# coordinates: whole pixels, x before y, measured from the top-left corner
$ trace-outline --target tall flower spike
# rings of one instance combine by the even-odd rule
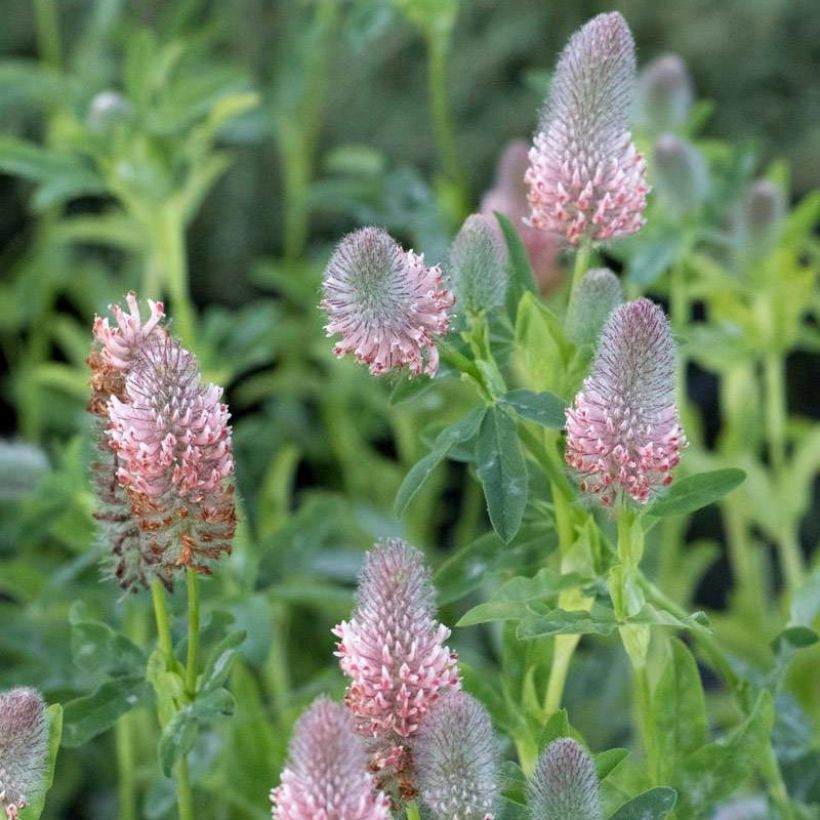
[[[475,699],[461,691],[446,692],[430,709],[423,719],[413,749],[420,798],[437,820],[492,820],[498,792],[498,763],[491,721],[486,709]]]
[[[613,272],[606,268],[588,270],[581,282],[569,306],[566,322],[567,335],[576,345],[594,344],[611,313],[623,300],[623,291],[619,280]]]
[[[134,517],[142,533],[148,533],[164,571],[190,566],[206,575],[210,571],[206,562],[230,551],[235,525],[235,505],[230,477],[234,470],[228,407],[221,401],[222,389],[212,384],[202,384],[196,359],[175,340],[167,337],[149,340],[126,376],[123,399],[113,395],[108,403],[110,446],[118,458],[117,479],[128,495]]]
[[[545,110],[530,155],[530,165],[525,178],[529,186],[530,224],[545,231],[558,234],[573,246],[587,240],[597,243],[634,233],[642,227],[647,191],[644,159],[636,150],[628,128],[635,75],[635,56],[634,43],[627,23],[619,13],[613,12],[596,16],[573,35],[560,57]]]
[[[395,777],[402,796],[412,795],[410,739],[414,737],[425,714],[443,692],[461,687],[455,656],[444,644],[450,634],[449,629],[434,620],[434,590],[421,553],[400,539],[389,539],[377,544],[366,557],[358,589],[356,606],[351,619],[336,626],[332,632],[340,639],[337,648],[341,669],[351,680],[346,696],[346,702],[354,716],[357,733],[371,740],[372,764],[385,780]]]
[[[674,400],[675,349],[666,317],[660,307],[643,298],[620,306],[613,311],[602,333],[591,372],[567,413],[566,462],[578,477],[581,491],[595,496],[605,507],[629,498],[643,505],[661,488],[672,482],[671,469],[679,462],[679,452],[686,442]]]
[[[337,357],[352,352],[358,361],[369,365],[372,375],[381,375],[406,366],[414,376],[423,373],[433,376],[437,369],[439,359],[434,337],[446,334],[449,329],[448,311],[454,303],[454,295],[444,286],[441,268],[425,266],[422,256],[404,250],[382,229],[367,227],[345,236],[332,256],[324,273],[322,308],[327,312],[329,321],[325,328],[328,336],[340,334],[342,339],[334,346]]]
[[[550,744],[542,754],[528,785],[528,803],[532,820],[603,820],[598,780],[594,765],[587,752],[572,738],[560,738]]]
[[[355,735],[351,716],[343,706],[321,697],[313,703],[297,722],[290,745],[288,762],[282,774],[280,785],[271,791],[273,820],[391,820],[387,795],[377,792],[374,779],[367,769],[367,756],[362,740]]]
[[[0,804],[9,820],[14,820],[41,785],[45,766],[48,734],[44,702],[39,692],[31,688],[17,688],[0,695]]]

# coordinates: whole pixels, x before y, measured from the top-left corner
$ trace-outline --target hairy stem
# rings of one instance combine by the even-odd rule
[[[177,764],[176,771],[177,797],[179,820],[194,820],[194,813],[193,796],[190,781],[189,768],[187,758],[183,757]]]
[[[134,745],[132,715],[124,713],[117,722],[115,728],[118,788],[118,817],[122,820],[137,820]]]
[[[165,597],[165,590],[160,581],[155,578],[151,584],[151,592],[160,649],[166,657],[166,661],[170,667],[173,662],[173,646],[171,634],[170,624]]]
[[[194,569],[189,567],[187,571],[188,607],[188,642],[186,668],[186,691],[189,697],[193,699],[196,695],[197,687],[197,669],[200,640],[199,630],[200,622],[200,612],[198,575]]]

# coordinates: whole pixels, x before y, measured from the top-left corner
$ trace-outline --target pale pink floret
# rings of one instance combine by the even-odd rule
[[[667,320],[661,308],[647,299],[639,299],[620,306],[614,310],[602,332],[592,370],[567,413],[566,462],[576,474],[582,491],[594,495],[606,507],[628,498],[644,505],[657,491],[672,482],[671,471],[679,461],[681,448],[687,444],[674,401],[675,351]]]
[[[210,495],[221,492],[224,482],[234,471],[228,406],[221,402],[222,389],[214,384],[202,385],[196,359],[173,339],[160,338],[144,345],[137,360],[126,376],[124,401],[113,395],[109,402],[109,441],[119,460],[118,479],[125,488],[154,500],[171,493],[191,503],[207,502]]]
[[[321,697],[299,719],[289,749],[289,757],[278,787],[271,791],[273,820],[391,820],[387,795],[377,792],[374,779],[367,769],[367,755],[362,742],[355,734],[351,717],[345,708]]]
[[[122,371],[128,370],[148,339],[154,336],[166,336],[161,323],[164,317],[164,304],[148,299],[150,314],[147,321],[142,321],[136,295],[132,292],[126,296],[128,314],[118,304],[109,307],[117,323],[117,327],[110,327],[108,318],[95,317],[93,325],[93,335],[102,345],[102,354],[107,363]]]
[[[434,620],[434,590],[420,552],[399,539],[389,539],[376,545],[366,558],[357,596],[357,605],[350,620],[340,623],[333,631],[340,639],[337,650],[342,670],[351,680],[345,700],[354,716],[357,733],[373,740],[373,764],[376,769],[388,769],[400,774],[409,767],[409,742],[430,706],[446,691],[460,688],[456,657],[445,645],[451,631]]]
[[[455,297],[444,285],[441,269],[437,266],[426,267],[422,256],[403,250],[384,230],[368,227],[347,235],[340,243],[330,260],[324,275],[322,308],[327,312],[329,321],[325,328],[328,336],[339,334],[341,338],[334,347],[337,357],[351,352],[358,361],[369,365],[372,375],[382,375],[406,366],[413,375],[435,375],[439,360],[434,338],[449,332],[449,312]]]
[[[643,213],[649,188],[645,180],[645,160],[636,150],[628,129],[635,77],[634,42],[626,21],[618,12],[598,15],[575,33],[562,53],[554,77],[548,102],[530,153],[530,166],[524,178],[529,186],[530,224],[545,231],[559,235],[572,245],[579,245],[584,239],[597,243],[634,233],[644,224]]]

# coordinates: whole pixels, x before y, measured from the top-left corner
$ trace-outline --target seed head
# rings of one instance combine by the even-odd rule
[[[592,370],[567,413],[566,462],[576,474],[582,492],[591,494],[607,507],[630,498],[641,505],[672,481],[671,470],[679,461],[679,451],[686,443],[673,397],[675,352],[667,320],[661,308],[644,298],[621,305],[613,311],[602,332]]]
[[[367,755],[361,739],[355,735],[351,716],[345,708],[324,698],[318,698],[298,720],[289,749],[289,759],[281,777],[281,784],[271,791],[273,820],[390,820],[389,800],[386,795],[377,792],[374,779],[367,769]]]
[[[434,338],[449,331],[448,311],[454,303],[454,295],[444,286],[441,268],[425,266],[422,256],[404,250],[382,229],[368,227],[349,234],[343,239],[330,259],[324,275],[322,308],[327,312],[329,321],[325,328],[328,336],[340,334],[341,338],[334,348],[337,357],[352,352],[357,360],[368,365],[373,375],[381,375],[406,366],[414,376],[423,372],[431,376],[436,373],[439,358]]]
[[[573,35],[560,57],[545,110],[530,155],[530,165],[525,178],[529,186],[530,225],[557,234],[572,245],[579,245],[584,238],[596,243],[635,233],[642,225],[648,187],[645,180],[645,162],[633,144],[628,128],[635,72],[634,42],[627,23],[619,13],[613,12],[596,16]]]
[[[665,54],[648,63],[639,76],[637,118],[640,125],[655,134],[677,130],[685,124],[694,99],[694,93],[691,78],[686,64],[682,58],[675,54]]]
[[[404,797],[413,792],[410,783],[410,740],[414,737],[425,714],[444,692],[461,687],[455,656],[444,644],[450,634],[449,629],[434,620],[434,590],[421,553],[400,539],[390,539],[376,544],[366,557],[358,589],[356,605],[350,621],[344,621],[334,628],[334,634],[340,639],[337,648],[341,669],[351,680],[346,696],[346,702],[354,716],[357,733],[371,740],[373,768],[388,777],[396,776]]]
[[[662,201],[673,214],[682,217],[694,212],[705,200],[709,189],[709,172],[704,156],[690,143],[672,134],[662,134],[655,144],[652,157],[658,193]]]
[[[421,722],[413,748],[420,800],[430,809],[436,820],[492,820],[498,791],[498,763],[491,721],[486,709],[475,699],[461,691],[449,691],[433,704]]]
[[[604,325],[612,312],[623,300],[623,291],[619,280],[613,272],[606,268],[590,269],[581,281],[569,307],[566,322],[567,335],[576,345],[595,344]]]
[[[488,218],[475,213],[466,220],[450,248],[448,269],[460,307],[470,313],[493,310],[503,304],[507,289],[506,250],[496,229]]]
[[[19,810],[25,807],[35,791],[41,787],[46,760],[48,733],[44,702],[39,692],[31,688],[18,688],[0,694],[0,803],[9,820],[17,818]]]
[[[598,780],[594,765],[587,752],[572,738],[561,738],[551,743],[542,754],[528,785],[528,804],[533,820],[603,820]]]

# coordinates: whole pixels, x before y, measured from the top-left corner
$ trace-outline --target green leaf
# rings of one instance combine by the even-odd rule
[[[206,693],[223,686],[227,680],[238,655],[239,649],[247,637],[247,632],[243,630],[237,630],[228,634],[215,648],[206,665],[200,685],[200,692]]]
[[[485,602],[477,605],[464,614],[456,624],[457,627],[466,627],[484,623],[511,620],[522,620],[533,614],[527,604],[522,602],[498,600]]]
[[[565,413],[566,403],[563,399],[548,391],[537,393],[524,389],[517,389],[508,392],[501,397],[499,401],[511,407],[520,416],[548,428],[555,429],[563,429],[566,420]]]
[[[573,736],[568,717],[567,710],[562,708],[550,716],[543,728],[540,734],[538,742],[539,752],[543,751],[549,744],[558,739]]]
[[[145,669],[146,658],[142,650],[126,637],[116,632],[104,622],[84,619],[84,608],[81,602],[75,602],[70,611],[69,618],[71,625],[71,645],[74,662],[81,669],[90,675],[118,676],[123,675],[141,676]]]
[[[120,716],[139,706],[150,702],[152,695],[151,687],[143,678],[132,676],[116,678],[103,683],[94,693],[68,702],[64,708],[64,723],[62,744],[69,748],[77,748],[113,726]]]
[[[233,695],[224,688],[219,688],[203,695],[176,713],[164,729],[158,747],[158,753],[161,768],[166,777],[170,776],[174,763],[192,749],[197,739],[200,727],[208,724],[221,717],[232,715],[236,704]]]
[[[41,787],[25,808],[20,811],[19,816],[20,820],[39,820],[45,805],[46,797],[53,783],[57,756],[62,736],[63,718],[63,711],[60,704],[54,704],[46,709],[46,716],[48,731],[47,751],[43,774]]]
[[[519,233],[505,215],[495,211],[494,214],[502,232],[507,250],[509,281],[507,297],[511,315],[513,319],[523,292],[537,292],[537,285],[530,261],[528,253]]]
[[[706,743],[708,727],[706,708],[702,684],[695,659],[685,645],[679,640],[671,639],[671,655],[665,665],[652,699],[652,712],[655,723],[655,735],[657,739],[657,759],[660,767],[659,778],[663,783],[671,781],[678,766],[678,760]]]
[[[629,623],[660,626],[667,626],[682,629],[704,630],[709,628],[708,616],[703,611],[697,611],[684,618],[680,618],[666,611],[657,609],[649,604],[644,604],[640,611],[627,619]]]
[[[747,475],[742,469],[728,468],[690,476],[671,486],[667,493],[652,504],[646,512],[647,515],[662,517],[690,514],[717,501],[742,483]]]
[[[623,748],[615,748],[596,754],[594,758],[599,781],[603,781],[629,754],[628,750]]]
[[[637,796],[621,807],[616,813],[612,815],[611,820],[663,820],[675,806],[678,795],[674,789],[666,787],[656,787]]]
[[[492,407],[486,413],[480,427],[477,445],[477,463],[476,472],[484,490],[490,520],[499,537],[506,543],[511,541],[520,527],[527,500],[528,488],[528,478],[526,464],[518,438],[515,423],[507,413],[497,407]]]
[[[575,349],[566,339],[561,322],[549,308],[541,302],[534,293],[525,292],[522,296],[517,309],[515,324],[515,335],[520,373],[524,386],[537,392],[548,390],[560,396],[564,396],[568,386],[566,376],[567,367]]]
[[[599,608],[589,612],[582,610],[564,610],[559,608],[553,610],[546,614],[532,615],[520,623],[517,632],[518,639],[527,640],[546,636],[562,634],[590,634],[609,635],[616,629],[617,623],[614,614],[610,611]]]
[[[649,288],[675,261],[680,253],[682,244],[679,231],[670,232],[665,230],[656,233],[640,244],[629,260],[627,278],[627,283],[638,286],[642,290]]]
[[[471,410],[464,418],[441,431],[437,437],[430,452],[412,467],[399,488],[394,505],[394,510],[397,516],[401,516],[409,504],[438,465],[445,457],[450,449],[458,443],[469,440],[478,433],[487,408],[482,407]]]

